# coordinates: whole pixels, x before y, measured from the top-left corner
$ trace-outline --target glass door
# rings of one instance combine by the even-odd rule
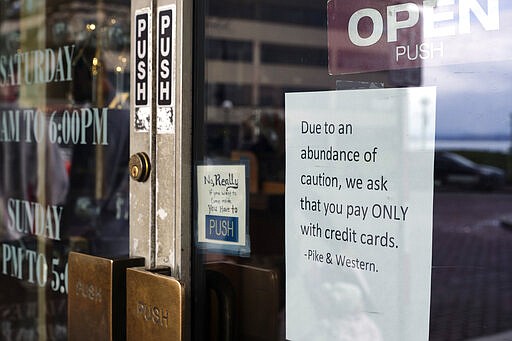
[[[0,1],[0,244],[1,269],[0,274],[0,340],[67,340],[67,295],[78,289],[67,286],[67,259],[69,251],[74,250],[100,255],[128,255],[129,188],[126,161],[129,155],[130,16],[130,3],[125,1]]]
[[[67,300],[69,294],[82,294],[81,288],[68,286],[68,252],[79,251],[100,256],[144,256],[148,270],[166,266],[184,289],[183,340],[506,340],[511,338],[512,255],[510,121],[510,4],[498,0],[416,1],[205,0],[201,1],[0,1],[0,288],[0,340],[67,340]],[[139,178],[143,169],[127,165],[131,155],[150,162],[148,179]]]
[[[508,264],[511,256],[510,207],[510,125],[508,29],[509,4],[498,1],[338,1],[210,0],[195,2],[196,41],[194,45],[196,68],[194,123],[194,148],[195,154],[193,250],[193,339],[198,340],[411,340],[485,340],[510,338],[512,327],[509,302],[511,272]],[[379,102],[358,116],[376,114],[359,127],[372,127],[366,138],[379,147],[400,139],[387,155],[382,149],[382,163],[373,169],[380,186],[369,185],[366,171],[361,171],[355,162],[350,166],[327,160],[314,166],[306,165],[307,147],[303,158],[292,153],[285,126],[301,113],[309,110],[308,122],[323,121],[305,127],[300,139],[312,148],[344,147],[365,142],[362,138],[335,135],[323,140],[312,135],[325,135],[323,122],[341,123],[358,118],[349,114]],[[370,209],[377,210],[376,203],[386,203],[412,214],[426,214],[415,226],[387,221],[375,210],[372,217],[335,215],[335,211],[323,212],[323,202],[355,204],[372,200]],[[381,120],[378,90],[353,90],[379,88],[392,97],[404,91],[428,92],[434,86],[437,98],[412,106],[395,106]],[[431,165],[415,169],[414,157],[397,162],[401,148],[424,148],[410,141],[430,137]],[[427,188],[432,198],[414,209],[418,201],[406,201],[405,193],[419,187]],[[333,252],[351,259],[348,264],[331,271],[324,258]],[[337,96],[349,96],[325,119],[321,111]],[[293,201],[288,208],[289,191],[300,191],[311,200]],[[359,188],[345,189],[347,175],[366,182]],[[415,331],[408,330],[412,324],[399,322],[422,311]],[[238,201],[235,205],[244,215],[232,211],[234,197],[246,196],[246,205]],[[232,179],[237,179],[246,192],[228,188]],[[393,168],[399,176],[394,182],[384,179]],[[435,110],[435,120],[421,114],[422,110]],[[300,273],[290,265],[298,262],[308,270]],[[378,196],[368,190],[388,191],[388,195]],[[287,178],[288,171],[303,174],[297,178]],[[304,102],[285,101],[310,95]],[[425,178],[418,180],[425,169],[431,169]],[[357,105],[349,111],[345,106],[353,101]],[[303,252],[289,253],[296,249],[294,239]],[[289,225],[298,216],[303,222]],[[224,183],[224,194],[216,187]],[[384,238],[363,239],[370,235]]]

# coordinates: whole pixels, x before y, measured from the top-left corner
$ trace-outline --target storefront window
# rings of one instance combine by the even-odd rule
[[[191,287],[186,287],[187,317],[191,317],[191,329],[183,333],[195,340],[385,340],[405,340],[414,327],[400,321],[384,326],[382,316],[394,315],[407,318],[405,311],[427,311],[425,338],[432,340],[488,340],[512,338],[512,173],[511,24],[511,4],[497,0],[420,1],[274,0],[194,0],[193,101],[192,120],[193,138],[192,187],[175,193],[192,193],[192,226],[180,226],[180,233],[192,240],[192,255],[177,266],[191,267]],[[130,128],[130,33],[131,3],[126,1],[28,1],[0,0],[0,288],[0,340],[67,340],[67,294],[80,289],[67,286],[67,260],[70,250],[112,257],[129,255],[129,140]],[[312,112],[303,126],[304,141],[322,133],[324,125],[313,122],[331,102],[339,106],[327,119],[340,124],[334,137],[310,145],[320,151],[322,143],[343,146],[339,136],[355,134],[342,155],[345,161],[358,163],[359,154],[347,148],[363,134],[344,119],[357,117],[357,107],[366,108],[361,114],[371,148],[366,163],[382,155],[381,177],[367,179],[346,165],[298,169],[311,176],[302,183],[289,178],[290,138],[287,132],[291,108]],[[358,244],[367,244],[357,254],[346,267],[339,267],[328,282],[323,276],[329,249],[307,248],[296,259],[316,264],[315,271],[297,276],[290,264],[289,222],[298,215],[308,217],[297,239],[336,239],[339,263]],[[392,224],[418,214],[415,203],[396,205],[394,194],[426,188],[433,199],[424,208],[420,234],[414,227],[394,234],[387,223],[374,219],[385,215]],[[363,190],[379,191],[378,211],[372,211],[377,239],[363,239],[364,204],[351,220],[336,202],[351,203],[363,197]],[[334,184],[338,185],[333,206],[325,206],[324,216],[338,214],[327,236],[321,219],[303,211],[321,212],[320,203],[332,197]],[[419,103],[401,101],[384,117],[381,103],[405,93],[425,95]],[[402,291],[375,280],[385,278],[387,264],[400,264],[392,274]],[[318,200],[287,202],[293,185]],[[167,164],[159,165],[151,196],[158,192],[159,175],[177,170]],[[410,289],[409,280],[417,276],[425,279],[421,295]],[[419,246],[428,252],[427,267],[415,267]],[[309,309],[287,309],[291,299],[312,302]],[[180,138],[187,134],[178,123],[171,134],[181,152]],[[370,244],[381,250],[389,247],[392,257],[376,259]],[[409,148],[412,154],[376,150],[385,145]],[[385,178],[390,164],[400,178],[400,186]],[[291,326],[299,330],[302,315],[306,332],[292,339]],[[158,250],[173,259],[180,250]],[[291,101],[307,92],[312,100]],[[188,44],[178,28],[176,42]],[[418,154],[432,163],[415,163]],[[172,269],[172,273],[189,273],[188,269]],[[411,300],[394,300],[396,293]],[[154,145],[158,134],[153,131],[150,139]],[[158,241],[151,240],[152,254]],[[430,176],[415,181],[417,174]]]

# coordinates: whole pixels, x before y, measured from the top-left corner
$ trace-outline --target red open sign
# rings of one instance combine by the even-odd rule
[[[512,22],[505,17],[511,12],[510,3],[493,0],[462,0],[444,1],[394,0],[388,1],[374,0],[347,1],[343,0],[330,0],[327,5],[328,21],[329,72],[334,75],[339,74],[410,68],[416,68],[425,65],[441,65],[488,61],[507,60],[512,59],[512,53],[509,47],[503,46],[512,30]]]
[[[396,1],[366,0],[354,1],[330,0],[327,5],[328,21],[329,74],[339,74],[421,67],[421,58],[412,59],[408,58],[397,58],[397,50],[401,51],[402,46],[422,46],[422,30],[421,1],[417,0],[411,1]]]

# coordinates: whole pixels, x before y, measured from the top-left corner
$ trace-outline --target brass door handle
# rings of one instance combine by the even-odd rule
[[[217,297],[218,305],[217,314],[218,312],[218,317],[217,340],[222,341],[228,341],[237,340],[235,319],[236,315],[235,308],[235,294],[234,289],[228,278],[221,273],[213,270],[206,270],[206,282],[207,288],[212,290]]]
[[[73,252],[69,253],[69,271],[68,278],[69,284],[68,307],[68,339],[77,341],[100,340],[114,341],[126,339],[126,284],[125,273],[127,268],[144,266],[145,262],[144,258],[139,257],[110,259]]]

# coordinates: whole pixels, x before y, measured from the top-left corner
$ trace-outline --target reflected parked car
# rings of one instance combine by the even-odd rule
[[[454,186],[468,188],[475,188],[485,190],[493,190],[504,186],[505,182],[505,171],[499,168],[487,165],[478,164],[458,154],[447,152],[436,152],[435,156],[434,171],[434,180],[436,185],[441,186]]]

